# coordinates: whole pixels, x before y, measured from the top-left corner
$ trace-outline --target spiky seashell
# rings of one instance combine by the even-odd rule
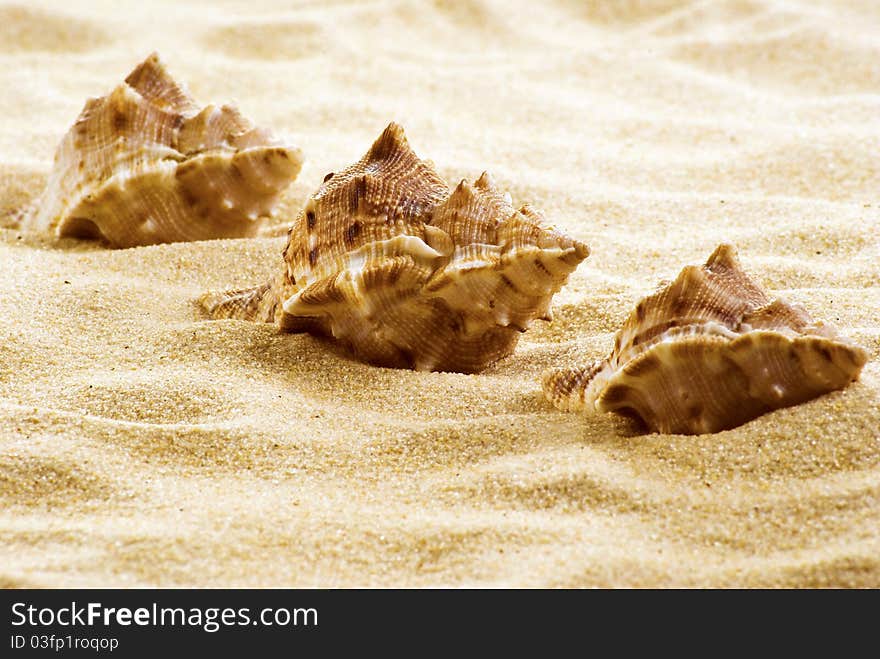
[[[733,247],[722,243],[703,266],[687,266],[673,282],[639,302],[616,336],[611,356],[588,367],[552,369],[544,374],[543,385],[546,397],[560,409],[619,413],[640,419],[650,431],[698,435],[733,428],[773,409],[795,405],[848,385],[857,378],[868,357],[864,350],[838,335],[832,326],[814,322],[804,309],[778,299],[772,300],[743,272]]]
[[[549,226],[539,212],[527,206],[516,210],[485,173],[473,184],[462,181],[451,193],[430,162],[420,159],[410,148],[402,128],[392,122],[360,162],[327,177],[293,223],[283,255],[283,270],[275,280],[254,289],[204,296],[202,303],[212,317],[276,322],[282,330],[331,336],[349,347],[358,358],[374,364],[428,370],[477,372],[512,352],[520,335],[535,318],[549,319],[549,302],[590,249]]]
[[[219,238],[254,236],[265,218],[271,214],[283,190],[298,176],[302,163],[301,152],[274,139],[267,130],[255,127],[233,107],[208,105],[200,109],[184,88],[177,84],[154,52],[108,95],[88,101],[77,120],[58,146],[48,184],[40,197],[22,215],[22,229],[53,232],[58,236],[99,237],[118,247]]]

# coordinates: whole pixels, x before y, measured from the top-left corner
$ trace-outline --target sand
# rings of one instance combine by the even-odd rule
[[[870,0],[447,2],[77,1],[0,4],[0,273],[0,586],[151,586],[880,587],[880,12]],[[154,49],[201,102],[235,100],[246,115],[301,145],[308,162],[284,199],[280,223],[289,220],[326,173],[353,163],[392,119],[404,125],[414,148],[452,182],[489,170],[518,203],[529,201],[593,252],[554,300],[555,320],[525,333],[515,354],[480,375],[411,372],[360,365],[327,341],[237,321],[205,322],[191,302],[205,290],[258,283],[277,268],[283,237],[167,245],[125,250],[25,234],[9,224],[14,210],[40,193],[56,145],[89,96],[103,95]],[[700,437],[642,434],[612,415],[587,417],[555,411],[540,395],[540,372],[549,366],[588,362],[609,352],[614,332],[636,301],[686,264],[702,262],[720,241],[734,242],[746,269],[769,289],[839,327],[872,356],[857,384],[806,404],[770,413],[734,430]]]

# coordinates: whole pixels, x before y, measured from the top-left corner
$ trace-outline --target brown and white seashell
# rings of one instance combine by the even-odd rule
[[[525,205],[518,211],[485,173],[472,185],[463,180],[451,193],[430,162],[420,159],[410,148],[402,128],[392,122],[359,162],[326,178],[293,223],[283,255],[283,270],[275,280],[254,289],[204,296],[202,304],[213,318],[236,318],[277,323],[282,330],[331,336],[349,347],[357,357],[372,364],[427,370],[477,372],[513,352],[519,336],[535,318],[549,319],[550,300],[589,252],[588,247],[549,226],[539,212]]]
[[[770,298],[743,272],[733,247],[722,243],[703,266],[687,266],[673,282],[640,301],[617,334],[611,356],[585,368],[563,368],[548,370],[543,377],[544,394],[555,406],[567,410],[614,412],[641,420],[649,430],[664,433],[701,434],[733,428],[773,409],[796,405],[847,385],[856,379],[867,360],[867,352],[838,335],[832,326],[814,322],[803,308]]]
[[[49,181],[41,196],[22,215],[21,229],[54,232],[56,236],[100,237],[117,247],[218,238],[254,236],[264,219],[270,215],[284,189],[298,176],[302,163],[301,151],[275,140],[267,130],[255,127],[231,105],[200,107],[173,79],[154,52],[107,96],[90,99],[58,147]]]

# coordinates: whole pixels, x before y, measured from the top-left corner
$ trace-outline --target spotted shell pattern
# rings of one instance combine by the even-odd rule
[[[175,82],[155,52],[133,70],[123,83],[106,96],[89,100],[75,123],[58,146],[48,184],[40,197],[22,213],[21,228],[64,236],[102,238],[117,247],[218,238],[254,236],[277,203],[280,195],[297,176],[303,164],[301,151],[276,141],[268,131],[254,126],[233,107],[208,105],[200,109],[184,88]]]
[[[201,302],[211,317],[276,322],[282,330],[330,336],[349,347],[357,357],[369,363],[422,370],[477,372],[513,352],[519,336],[537,318],[550,319],[550,299],[565,283],[569,275],[589,254],[588,247],[551,227],[537,210],[525,205],[517,211],[485,173],[473,184],[463,181],[451,192],[430,161],[420,159],[410,148],[402,128],[392,122],[361,160],[341,172],[328,175],[293,223],[283,255],[283,271],[272,281],[256,288],[204,296]]]
[[[543,386],[546,397],[559,409],[592,412],[614,412],[638,419],[654,432],[689,434],[710,433],[732,428],[774,409],[800,404],[823,394],[843,388],[856,379],[868,358],[865,350],[838,336],[834,327],[813,321],[803,308],[767,296],[743,271],[732,246],[722,243],[703,266],[687,266],[674,281],[639,302],[617,334],[611,356],[588,367],[551,369],[544,374]]]

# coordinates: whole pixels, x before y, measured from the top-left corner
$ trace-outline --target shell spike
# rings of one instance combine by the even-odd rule
[[[488,171],[484,171],[479,178],[475,181],[475,187],[488,191],[493,191],[496,189],[493,178],[491,176]]]
[[[367,160],[383,160],[387,158],[396,151],[405,149],[409,150],[409,144],[403,127],[395,122],[390,122],[380,136],[373,144],[366,157]]]
[[[737,270],[741,268],[736,249],[732,244],[722,243],[715,249],[705,263],[706,269],[727,268],[733,270]]]
[[[174,80],[157,51],[153,51],[147,58],[133,69],[125,79],[126,85],[137,92],[146,99],[159,106],[181,112],[193,110],[196,106],[193,100],[184,86]]]

